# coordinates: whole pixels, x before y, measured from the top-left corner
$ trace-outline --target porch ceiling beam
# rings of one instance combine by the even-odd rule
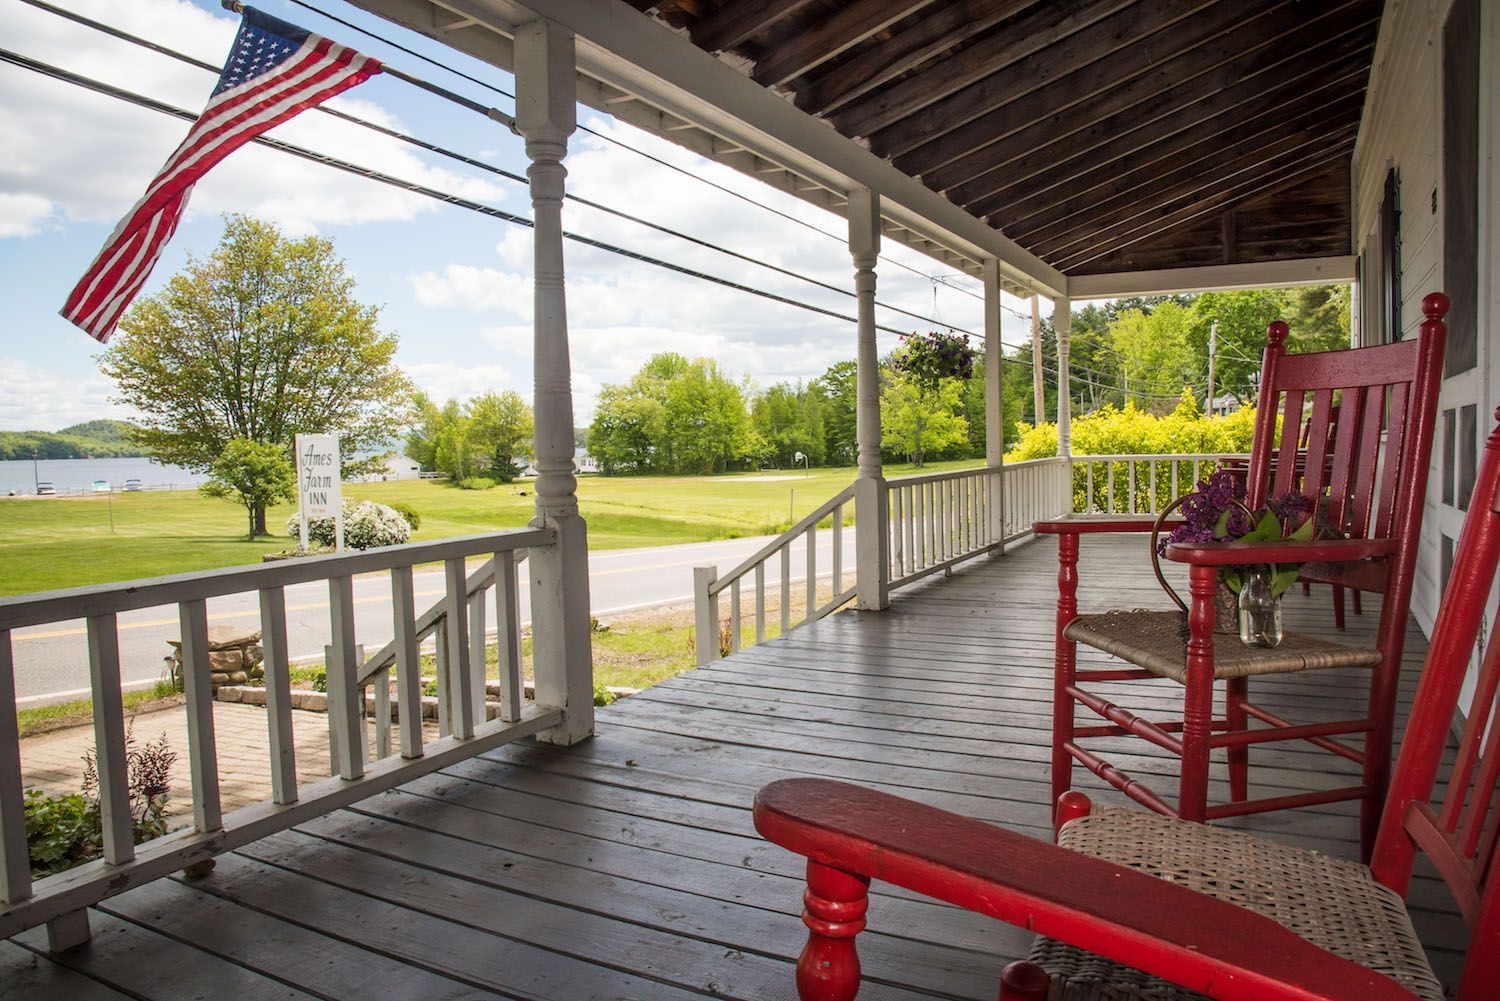
[[[1040,5],[999,31],[986,35],[949,57],[889,87],[853,103],[832,117],[839,130],[849,135],[868,136],[899,121],[1013,63],[1047,47],[1113,13],[1133,5],[1137,0],[1065,0]]]
[[[906,17],[931,5],[936,0],[856,0],[842,6],[825,21],[802,30],[794,37],[778,43],[757,61],[751,75],[758,82],[767,86],[779,86],[834,58],[851,47]]]
[[[1289,150],[1314,148],[1326,138],[1346,133],[1356,119],[1363,102],[1363,80],[1356,90],[1331,103],[1321,103],[1293,118],[1265,123],[1247,123],[1239,136],[1219,143],[1205,143],[1177,152],[1176,157],[1121,170],[1116,179],[1046,207],[1023,203],[1006,207],[1007,231],[1035,247],[1085,228],[1095,231],[1101,220],[1111,220],[1116,213],[1127,212],[1142,204],[1156,204],[1169,192],[1186,191],[1237,173],[1250,170]]]
[[[1221,0],[1158,39],[1159,44],[1138,46],[1111,58],[1097,61],[1043,89],[1032,91],[1002,106],[988,109],[971,121],[895,158],[897,167],[910,174],[925,174],[1027,126],[1079,105],[1092,109],[1107,105],[1111,98],[1135,84],[1141,97],[1157,98],[1168,89],[1166,81],[1174,76],[1186,81],[1258,46],[1267,31],[1289,33],[1306,25],[1302,7],[1296,0],[1282,0],[1266,12],[1247,18],[1241,5],[1233,0]],[[880,150],[884,137],[872,137],[872,147]]]
[[[920,115],[904,117],[870,135],[871,146],[881,154],[899,156],[952,131],[993,110],[1039,90],[1061,90],[1077,101],[1117,80],[1135,74],[1190,43],[1200,23],[1214,22],[1221,29],[1237,19],[1214,13],[1234,4],[1236,0],[1172,0],[1168,2],[1130,4],[1056,42],[1006,64],[994,64],[987,75],[927,106]]]
[[[949,197],[982,217],[1005,207],[1016,207],[1047,194],[1062,197],[1080,192],[1124,169],[1159,160],[1200,143],[1212,142],[1264,117],[1297,114],[1354,85],[1364,89],[1374,31],[1350,53],[1330,57],[1315,51],[1288,57],[1281,65],[1291,72],[1272,81],[1262,76],[1253,77],[1128,132],[1105,132],[1096,146],[1079,136],[1072,143],[1049,144],[1004,167],[948,190]]]
[[[1356,275],[1356,257],[1348,255],[1268,262],[1221,265],[1073,276],[1070,281],[1074,300],[1126,297],[1353,282]]]
[[[688,30],[694,44],[711,51],[721,51],[733,48],[774,23],[808,5],[812,0],[734,0],[699,22]]]
[[[1294,151],[1277,162],[1266,165],[1259,173],[1238,182],[1192,192],[1191,201],[1176,208],[1172,202],[1152,207],[1098,242],[1080,242],[1060,249],[1055,258],[1062,267],[1077,268],[1108,254],[1152,238],[1187,221],[1220,211],[1245,199],[1282,190],[1311,179],[1324,171],[1334,162],[1347,161],[1352,147],[1353,131],[1351,126],[1347,142],[1321,156],[1309,157],[1302,151]]]
[[[1323,61],[1372,46],[1382,10],[1377,0],[1348,0],[1316,17],[1300,21],[1285,19],[1275,31],[1266,31],[1250,50],[1206,71],[1193,60],[1178,60],[1094,100],[1025,125],[990,144],[923,175],[926,183],[964,204],[978,192],[959,194],[952,189],[966,181],[983,178],[985,183],[1007,183],[1012,176],[1023,177],[1050,171],[1074,151],[1087,151],[1156,122],[1194,113],[1195,106],[1242,84],[1256,90],[1266,88],[1265,74],[1303,63],[1315,71]],[[1329,42],[1309,48],[1288,46],[1282,40],[1295,34],[1309,35]]]
[[[797,89],[795,104],[809,113],[826,115],[957,44],[974,33],[984,31],[1030,7],[1034,0],[972,0],[968,3],[945,6],[926,15],[879,46],[854,56]]]

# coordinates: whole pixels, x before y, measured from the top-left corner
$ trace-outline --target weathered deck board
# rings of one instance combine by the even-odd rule
[[[599,736],[575,749],[526,744],[507,747],[246,847],[201,881],[163,880],[108,901],[93,913],[97,942],[76,953],[48,959],[39,930],[0,947],[0,997],[179,998],[206,991],[258,998],[482,997],[671,999],[708,996],[750,999],[793,999],[792,964],[802,942],[800,860],[756,837],[748,811],[755,788],[782,775],[829,775],[861,782],[1044,837],[1047,827],[1054,546],[1040,541],[901,592],[889,613],[842,614],[654,688],[599,712]],[[992,998],[1003,963],[1026,950],[1029,935],[892,888],[876,887],[868,932],[860,939],[870,998]],[[1143,566],[1139,540],[1089,539],[1083,550],[1081,601],[1086,608],[1162,606],[1165,601]],[[1361,671],[1252,681],[1255,699],[1304,720],[1359,713],[1365,694]],[[1356,853],[1356,811],[1349,803],[1237,820],[1234,825],[1346,857]],[[1252,748],[1252,795],[1321,787],[1353,766],[1304,747]],[[1452,979],[1464,930],[1440,885],[1425,875],[1412,886],[1411,910],[1440,972]],[[1110,741],[1122,763],[1171,791],[1174,762],[1140,741]],[[1165,682],[1112,686],[1116,702],[1166,714],[1180,703],[1180,688]],[[1289,600],[1288,628],[1323,629],[1331,620],[1327,589]],[[1401,699],[1408,707],[1425,644],[1413,626]],[[1350,615],[1348,637],[1355,643],[1374,634],[1374,600],[1363,617]],[[1081,773],[1076,784],[1108,800],[1115,796]]]

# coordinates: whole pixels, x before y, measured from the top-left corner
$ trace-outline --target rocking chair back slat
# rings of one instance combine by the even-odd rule
[[[1321,496],[1327,484],[1327,466],[1334,423],[1339,408],[1333,403],[1334,390],[1325,389],[1314,392],[1311,416],[1304,434],[1303,446],[1306,458],[1303,491],[1309,496]]]
[[[1405,448],[1407,437],[1411,432],[1407,419],[1408,407],[1411,388],[1410,384],[1395,384],[1389,390],[1390,400],[1386,415],[1386,440],[1383,476],[1375,515],[1376,519],[1373,535],[1377,537],[1389,536],[1393,531],[1399,513],[1396,509],[1396,497],[1405,477],[1412,473]],[[1420,505],[1424,500],[1423,495],[1409,495],[1411,502]]]
[[[1373,501],[1375,479],[1383,414],[1384,390],[1368,391],[1364,392],[1364,406],[1359,417],[1357,450],[1352,458],[1352,502],[1348,523],[1342,528],[1352,537],[1365,537],[1368,528]]]
[[[1405,895],[1417,851],[1427,855],[1454,895],[1470,928],[1471,946],[1458,996],[1480,998],[1479,984],[1493,985],[1500,974],[1500,951],[1484,944],[1500,933],[1500,882],[1491,878],[1496,870],[1496,796],[1500,781],[1500,734],[1496,733],[1497,693],[1500,689],[1500,636],[1492,636],[1482,649],[1483,659],[1446,790],[1435,789],[1453,712],[1459,707],[1466,678],[1483,641],[1486,613],[1500,560],[1500,430],[1498,426],[1485,445],[1472,500],[1456,550],[1458,554],[1433,629],[1433,639],[1414,703],[1370,865],[1375,879]]]
[[[1365,395],[1364,387],[1354,387],[1344,391],[1340,406],[1341,418],[1336,429],[1327,517],[1330,523],[1342,531],[1349,513],[1354,484],[1352,473],[1354,463],[1352,457],[1358,440]]]

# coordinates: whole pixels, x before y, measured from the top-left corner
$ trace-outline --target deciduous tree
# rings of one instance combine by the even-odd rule
[[[258,442],[247,438],[237,438],[228,442],[210,466],[212,478],[199,488],[205,495],[237,502],[247,509],[247,538],[252,541],[259,535],[267,535],[264,518],[265,509],[279,500],[292,500],[295,495],[295,474],[285,449],[278,444]]]

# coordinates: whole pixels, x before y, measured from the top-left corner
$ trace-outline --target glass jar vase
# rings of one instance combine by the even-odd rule
[[[1238,604],[1239,635],[1242,642],[1248,646],[1271,648],[1278,647],[1284,638],[1280,596],[1274,594],[1272,573],[1267,569],[1247,570],[1243,575]]]

